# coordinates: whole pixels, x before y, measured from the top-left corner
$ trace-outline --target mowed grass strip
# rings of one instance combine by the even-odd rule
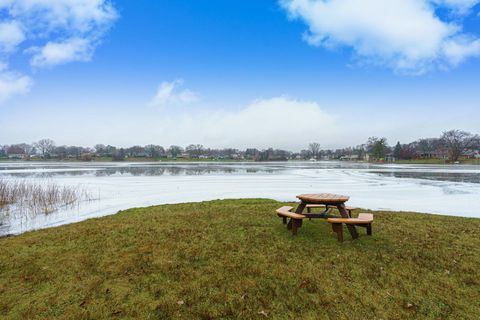
[[[472,219],[409,213],[374,212],[373,237],[367,237],[363,228],[359,240],[339,243],[326,220],[305,221],[297,237],[293,237],[273,211],[284,204],[272,200],[246,199],[159,206],[127,210],[116,215],[0,239],[0,319],[108,319],[112,318],[177,319],[479,319],[480,312],[480,219]],[[351,237],[345,229],[345,236],[348,241]]]

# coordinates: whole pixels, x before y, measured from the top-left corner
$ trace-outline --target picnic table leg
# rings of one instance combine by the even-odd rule
[[[295,236],[297,235],[297,230],[301,227],[302,223],[302,220],[295,219],[291,219],[292,223],[292,235]]]
[[[367,230],[367,235],[372,235],[372,226],[373,225],[369,224],[366,226]]]
[[[337,205],[338,210],[342,217],[345,218],[350,218],[350,217],[347,210],[346,209],[344,203]],[[357,239],[358,237],[358,233],[354,225],[347,224],[347,227],[353,239]]]
[[[297,208],[296,207],[295,213],[302,214],[306,206],[306,205],[307,204],[302,201]]]
[[[341,223],[333,223],[332,226],[333,231],[337,234],[337,239],[339,242],[343,242],[343,227]]]
[[[307,204],[302,201],[296,209],[295,212],[296,213],[302,214]],[[292,220],[294,219],[290,219],[287,225],[287,229],[292,231],[293,225],[296,222]],[[300,228],[302,224],[302,220],[299,220],[296,225],[295,233],[296,235],[296,229]]]

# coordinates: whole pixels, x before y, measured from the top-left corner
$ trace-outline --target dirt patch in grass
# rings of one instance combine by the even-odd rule
[[[359,240],[338,244],[326,220],[306,221],[295,239],[285,228],[274,212],[282,203],[269,200],[247,199],[160,206],[127,210],[116,215],[0,239],[0,318],[59,319],[89,318],[94,319],[127,318],[170,319],[263,319],[477,319],[480,314],[480,219],[472,219],[408,213],[376,212],[372,238],[362,234]]]

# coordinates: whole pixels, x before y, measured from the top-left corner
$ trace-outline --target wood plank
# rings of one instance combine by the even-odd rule
[[[294,208],[292,207],[285,206],[276,210],[277,215],[284,217],[288,217],[294,219],[303,219],[307,216],[304,215],[292,212],[289,211]]]
[[[337,209],[336,206],[332,205],[316,204],[308,204],[307,203],[306,208],[315,208],[324,209],[327,207],[333,209]],[[346,206],[346,210],[351,211],[357,210],[360,209],[356,207]]]
[[[329,218],[327,221],[330,223],[335,223],[354,224],[352,225],[359,224],[363,224],[363,225],[367,224],[371,224],[373,221],[373,214],[367,213],[360,213],[358,217],[359,218]]]
[[[369,213],[359,213],[358,218],[361,219],[368,220],[372,220],[373,222],[373,216],[374,218],[373,214]]]
[[[349,196],[340,195],[325,193],[321,193],[317,194],[302,194],[297,196],[297,198],[309,204],[316,204],[314,203],[323,204],[336,204],[345,202],[349,200]]]
[[[351,225],[360,224],[369,224],[373,222],[373,220],[367,220],[355,218],[329,218],[326,220],[330,223],[336,223],[353,224]]]

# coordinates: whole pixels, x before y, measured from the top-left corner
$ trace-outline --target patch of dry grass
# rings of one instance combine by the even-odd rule
[[[480,220],[409,213],[376,212],[372,238],[363,234],[359,240],[338,244],[326,220],[306,221],[294,239],[273,211],[284,204],[270,200],[248,199],[169,205],[127,210],[116,215],[0,239],[0,319],[109,319],[113,318],[174,319],[478,319],[480,312]]]

